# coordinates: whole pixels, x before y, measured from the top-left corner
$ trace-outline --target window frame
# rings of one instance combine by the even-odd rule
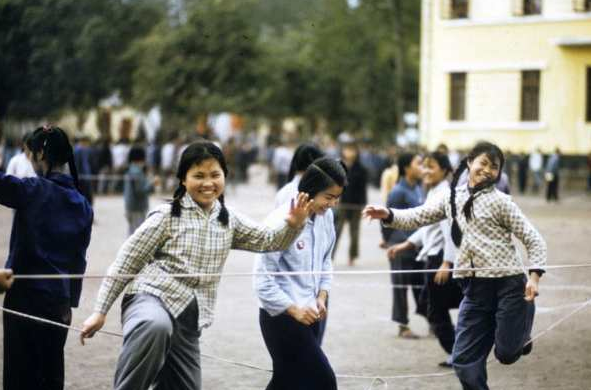
[[[525,16],[531,16],[542,15],[543,9],[543,0],[522,0],[523,14]],[[536,6],[537,4],[537,8],[535,8]]]
[[[521,88],[520,111],[520,122],[538,122],[540,119],[540,102],[541,80],[541,71],[538,69],[521,70]],[[532,102],[534,92],[535,94],[535,106]]]
[[[465,19],[469,18],[470,0],[448,0],[450,1],[449,5],[450,9],[450,19]]]
[[[451,72],[449,75],[449,108],[448,117],[450,121],[466,121],[466,101],[467,79],[467,72]]]

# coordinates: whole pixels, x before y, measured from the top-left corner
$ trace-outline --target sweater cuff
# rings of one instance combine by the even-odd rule
[[[529,275],[533,274],[531,273],[536,273],[539,277],[543,277],[542,276],[546,271],[542,269],[530,269],[529,271]]]
[[[394,216],[393,212],[389,207],[388,210],[389,214],[387,218],[383,219],[382,222],[384,225],[388,225],[392,223],[393,221]]]

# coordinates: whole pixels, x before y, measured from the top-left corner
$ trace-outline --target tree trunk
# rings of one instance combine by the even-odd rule
[[[405,53],[405,46],[403,26],[403,14],[402,10],[403,6],[403,0],[391,0],[393,11],[392,19],[395,45],[395,63],[394,76],[395,80],[394,101],[394,112],[396,123],[396,131],[399,135],[404,129],[404,121],[403,117],[404,113],[404,75]]]

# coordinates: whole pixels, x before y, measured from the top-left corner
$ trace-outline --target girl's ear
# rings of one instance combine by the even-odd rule
[[[466,160],[467,165],[467,169],[469,170],[471,169],[472,161],[471,162],[468,158],[468,160]]]

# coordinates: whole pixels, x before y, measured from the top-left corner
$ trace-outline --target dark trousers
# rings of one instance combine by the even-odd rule
[[[455,329],[450,315],[449,310],[453,308],[457,308],[462,298],[461,290],[456,281],[450,278],[447,283],[443,285],[439,285],[434,282],[435,273],[425,273],[425,287],[422,298],[427,302],[427,319],[441,346],[446,352],[451,355],[455,339]],[[426,269],[437,269],[441,266],[443,258],[443,251],[435,256],[430,256],[427,261]]]
[[[6,313],[3,317],[4,339],[3,390],[62,390],[64,386],[64,348],[67,338],[68,330],[30,320]],[[71,321],[71,310],[69,301],[63,302],[38,291],[23,289],[16,289],[7,291],[3,307],[69,325]]]
[[[359,255],[359,235],[361,216],[361,205],[358,209],[339,209],[336,216],[336,230],[337,242],[335,245],[335,251],[340,237],[345,224],[345,223],[349,223],[350,238],[349,257],[350,261],[356,259]],[[355,207],[359,205],[349,205]]]
[[[524,275],[517,275],[503,278],[468,278],[461,281],[464,297],[461,303],[456,331],[456,338],[452,358],[454,368],[464,390],[488,390],[487,380],[486,361],[493,346],[496,358],[503,364],[511,364],[515,362],[521,357],[524,344],[530,339],[535,311],[534,303],[525,301],[524,296],[526,279]]]
[[[425,302],[420,299],[422,289],[415,287],[424,284],[424,276],[420,273],[414,273],[412,274],[391,274],[391,281],[394,286],[392,287],[393,295],[392,320],[403,325],[408,325],[409,321],[408,314],[408,302],[407,295],[408,287],[410,284],[416,305],[416,313],[425,317],[427,309]],[[391,270],[418,270],[424,267],[423,263],[415,261],[417,252],[412,250],[399,253],[394,259],[390,259],[390,266]]]
[[[259,319],[262,335],[273,362],[273,372],[271,380],[265,390],[337,390],[337,384],[335,375],[326,356],[321,349],[318,337],[319,333],[319,323],[307,326],[298,322],[286,313],[273,317],[264,310],[260,308]]]
[[[555,174],[553,180],[547,182],[547,186],[546,199],[548,201],[558,201],[559,197],[558,193],[559,187],[559,178],[557,174]]]

